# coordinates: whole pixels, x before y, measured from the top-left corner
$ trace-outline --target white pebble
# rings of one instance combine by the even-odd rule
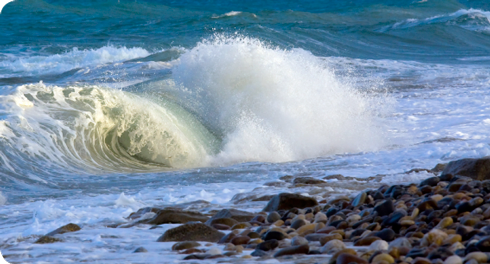
[[[389,250],[388,249],[389,245],[388,244],[386,241],[382,240],[376,240],[369,246],[368,251]]]
[[[457,256],[458,255],[454,255],[449,257],[444,261],[444,263],[442,264],[461,264],[463,263],[461,257]]]
[[[207,250],[207,253],[213,255],[217,255],[222,254],[222,252],[219,248],[215,247],[211,248],[210,248],[208,252]]]
[[[323,253],[329,254],[333,254],[336,252],[346,248],[344,243],[342,241],[335,239],[329,241],[319,250]]]
[[[314,222],[316,223],[319,222],[326,222],[328,220],[327,216],[323,213],[321,212],[319,212],[315,214],[315,218]]]

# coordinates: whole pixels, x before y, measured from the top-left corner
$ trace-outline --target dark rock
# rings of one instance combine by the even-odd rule
[[[38,240],[33,243],[38,244],[46,244],[51,243],[60,242],[63,240],[54,237],[48,236],[43,236],[38,239]]]
[[[432,260],[433,259],[440,259],[444,260],[448,257],[454,255],[454,253],[450,250],[448,248],[442,247],[440,247],[430,252],[427,258]]]
[[[428,178],[422,181],[419,185],[419,186],[423,186],[427,185],[431,186],[435,186],[439,183],[440,179],[439,177],[432,177]]]
[[[451,181],[454,177],[454,175],[450,174],[443,174],[440,176],[440,180],[443,181],[447,181],[447,182]]]
[[[256,248],[257,249],[263,251],[269,251],[273,250],[278,247],[279,243],[278,244],[278,240],[274,239],[271,239],[258,244]]]
[[[230,233],[229,233],[222,237],[218,242],[220,244],[230,243],[233,238],[236,237],[236,234],[232,232]]]
[[[255,249],[250,255],[255,257],[259,257],[268,256],[268,253],[264,251],[259,249]]]
[[[311,233],[313,234],[309,234],[303,237],[305,238],[305,239],[309,241],[320,241],[323,237],[328,236],[328,234],[320,233]]]
[[[299,178],[295,178],[293,182],[295,184],[320,184],[325,183],[325,181],[313,178],[314,177],[297,177]]]
[[[427,255],[426,249],[414,248],[409,251],[409,253],[405,256],[408,257],[412,257],[410,258],[415,259],[417,257],[426,257]]]
[[[365,201],[367,196],[366,192],[362,192],[360,193],[359,193],[353,201],[352,204],[352,206],[356,207],[361,205],[364,204]]]
[[[328,217],[332,217],[331,216],[336,214],[338,211],[338,209],[334,207],[331,207],[333,208],[329,208],[326,212],[326,216]]]
[[[372,196],[375,201],[378,200],[384,199],[384,197],[382,193],[378,191],[377,191],[373,193]]]
[[[193,241],[185,241],[176,243],[172,246],[172,250],[176,251],[183,250],[191,248],[193,248],[201,246],[201,244]]]
[[[46,236],[53,236],[58,234],[62,234],[70,232],[73,232],[81,230],[81,229],[78,225],[71,223],[69,224],[68,224],[46,234]]]
[[[361,238],[356,241],[355,240],[354,246],[367,246],[371,245],[374,241],[380,240],[382,239],[376,236],[368,236],[366,237]]]
[[[296,220],[293,222],[292,222],[290,227],[296,229],[300,228],[300,227],[305,225],[307,223],[302,219],[298,219]]]
[[[205,224],[212,226],[216,224],[220,224],[225,225],[229,227],[231,227],[239,222],[234,219],[230,218],[212,218],[208,220],[207,220]]]
[[[277,240],[282,240],[286,237],[285,236],[282,232],[276,231],[269,231],[263,235],[263,240],[266,241],[274,239]]]
[[[490,157],[483,157],[485,158],[474,159],[470,158],[453,161],[449,162],[442,174],[447,174],[460,175],[470,177],[474,179],[482,181],[485,180],[490,179]]]
[[[367,229],[357,229],[353,231],[350,236],[353,237],[359,236],[363,234]]]
[[[396,233],[391,229],[385,228],[387,229],[384,229],[375,233],[374,232],[374,236],[381,238],[381,239],[389,242],[390,241],[394,240]]]
[[[251,239],[247,236],[238,236],[234,237],[231,241],[232,244],[236,245],[240,245],[247,244],[250,240]]]
[[[468,202],[464,202],[459,204],[456,206],[457,211],[458,209],[458,214],[464,213],[465,212],[469,212],[473,210],[475,208]]]
[[[404,210],[398,210],[393,213],[387,218],[382,222],[382,225],[387,225],[391,226],[398,223],[399,220],[407,215],[407,212]]]
[[[255,214],[244,211],[242,211],[235,209],[223,209],[214,215],[211,219],[224,218],[231,218],[237,221],[238,222],[247,222],[253,219],[255,215]]]
[[[153,218],[145,219],[140,220],[130,225],[124,227],[130,227],[137,224],[146,224],[157,225],[171,223],[184,223],[197,221],[200,222],[205,222],[209,218],[200,213],[191,211],[184,211],[180,209],[174,208],[163,208],[165,209],[151,207],[148,207],[140,209],[135,213],[132,214],[128,217],[131,219],[136,219],[142,216],[147,213],[152,212],[156,214]]]
[[[230,228],[229,226],[222,224],[212,224],[214,225],[210,225],[214,228],[218,230],[229,230]]]
[[[206,251],[202,249],[193,248],[189,248],[189,249],[184,250],[178,253],[183,254],[188,254],[201,253],[205,253]]]
[[[480,251],[485,252],[490,252],[490,236],[484,236],[486,237],[482,237],[475,245]]]
[[[386,199],[385,201],[381,203],[374,207],[373,212],[377,212],[379,216],[383,216],[391,214],[395,210],[394,205],[391,199]]]
[[[198,260],[202,260],[207,258],[213,255],[207,254],[192,254],[187,256],[182,260],[194,260],[194,259]]]
[[[258,215],[254,217],[250,222],[252,222],[265,223],[266,218],[262,215]]]
[[[318,205],[318,202],[314,198],[303,196],[298,194],[286,193],[282,193],[273,197],[266,206],[263,210],[268,212],[280,210],[285,210],[293,208],[301,208],[312,207]]]
[[[260,236],[257,232],[251,232],[246,235],[252,239],[261,237]]]
[[[294,177],[290,175],[285,175],[287,176],[283,176],[278,179],[284,181],[286,182],[290,182],[291,183],[293,181]]]
[[[277,251],[274,255],[275,258],[287,255],[302,254],[308,254],[309,250],[309,246],[307,245],[300,245],[298,246],[293,246],[281,249],[282,250]]]
[[[336,262],[338,264],[346,264],[353,263],[364,264],[368,264],[368,261],[354,255],[346,253],[342,253],[337,257]]]
[[[440,163],[436,165],[431,171],[435,173],[437,173],[441,172],[446,168],[447,164]]]
[[[423,200],[417,207],[420,211],[420,212],[424,212],[427,216],[429,214],[428,211],[430,209],[438,209],[437,203],[433,200],[429,198],[427,198]]]
[[[269,223],[273,223],[281,219],[281,218],[280,214],[274,211],[274,212],[269,213],[267,217],[267,222]]]
[[[162,236],[158,238],[157,242],[178,241],[200,241],[217,242],[225,235],[214,228],[201,223],[193,223],[191,224],[186,224],[167,230]]]
[[[137,248],[132,252],[135,253],[145,253],[149,251],[143,247],[139,247]]]
[[[335,179],[339,180],[339,181],[347,179],[345,178],[346,177],[340,174],[335,174],[333,175],[329,175],[323,178],[325,180],[330,180]]]

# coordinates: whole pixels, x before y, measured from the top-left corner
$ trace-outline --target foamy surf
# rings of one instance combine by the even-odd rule
[[[220,36],[200,43],[172,63],[172,79],[155,82],[153,91],[136,94],[95,86],[71,86],[63,87],[41,84],[19,86],[14,94],[0,97],[3,105],[8,107],[3,111],[8,117],[0,129],[3,146],[7,147],[5,164],[14,168],[22,165],[13,165],[9,160],[25,160],[25,156],[38,157],[65,169],[74,167],[76,171],[87,168],[105,171],[129,171],[141,169],[176,168],[229,164],[254,161],[269,162],[280,162],[305,159],[334,154],[375,150],[387,145],[386,136],[379,115],[384,109],[380,106],[387,98],[372,96],[355,89],[339,79],[323,60],[302,49],[285,50],[267,45],[256,39],[241,37],[227,38]]]
[[[44,56],[14,57],[10,56],[0,62],[0,77],[5,77],[29,75],[44,74],[62,73],[73,69],[91,66],[124,61],[147,56],[151,54],[147,50],[137,47],[129,48],[125,47],[106,46],[96,49],[87,49],[81,50],[75,47],[71,50],[64,53]]]

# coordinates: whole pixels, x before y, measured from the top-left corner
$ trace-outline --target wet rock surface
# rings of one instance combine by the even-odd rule
[[[306,195],[291,193],[267,194],[270,198],[263,211],[253,213],[234,209],[224,209],[209,212],[205,214],[172,208],[161,209],[152,207],[142,208],[128,217],[129,223],[118,227],[128,227],[132,224],[160,225],[166,223],[184,223],[179,226],[171,228],[158,238],[157,242],[173,242],[172,251],[184,260],[237,263],[251,261],[265,261],[275,257],[279,261],[298,263],[364,263],[457,264],[488,263],[490,254],[490,178],[490,157],[479,159],[466,159],[439,166],[437,170],[415,169],[427,173],[443,170],[442,174],[414,183],[388,185],[378,181],[376,177],[362,181],[339,175],[328,176],[320,180],[309,176],[293,177],[286,176],[279,179],[293,189],[299,186],[318,186],[317,190],[336,185],[338,180],[353,180],[352,189],[361,188],[355,193],[337,193],[333,195]],[[62,243],[70,237],[67,233],[81,230],[77,225],[70,224],[59,228],[37,239],[34,243],[45,244],[57,242]],[[129,252],[140,253],[154,250],[150,247],[134,249]],[[217,228],[227,231],[220,232]]]
[[[225,235],[214,228],[213,228],[201,223],[193,223],[191,224],[186,224],[167,230],[162,236],[158,238],[157,242],[180,241],[202,241],[217,242]]]

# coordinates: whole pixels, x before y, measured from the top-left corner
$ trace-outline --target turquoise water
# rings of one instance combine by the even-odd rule
[[[489,24],[485,11],[490,9],[487,1],[458,1],[433,0],[429,1],[280,1],[259,1],[91,1],[17,1],[6,6],[1,16],[0,49],[3,54],[19,55],[23,54],[36,55],[56,54],[68,51],[75,47],[79,49],[97,48],[106,45],[133,47],[141,47],[152,51],[177,47],[191,48],[198,42],[217,33],[233,34],[237,33],[266,41],[283,48],[303,48],[321,56],[343,56],[376,59],[407,59],[421,61],[452,61],[461,57],[486,55],[488,50]],[[458,10],[472,10],[474,11],[451,16]],[[417,19],[419,23],[402,23],[409,19]],[[232,11],[243,12],[233,16],[224,15]]]
[[[99,261],[105,263],[138,262],[132,251],[141,244],[155,250],[143,262],[154,263],[173,254],[154,241],[160,234],[159,230],[124,229],[108,231],[105,225],[127,221],[123,218],[142,206],[176,206],[200,200],[198,210],[207,211],[231,206],[258,212],[265,202],[234,203],[233,197],[251,191],[258,196],[292,190],[285,187],[264,186],[265,182],[276,181],[283,175],[322,177],[339,172],[347,176],[364,177],[385,174],[387,183],[415,181],[430,176],[423,173],[401,174],[413,168],[430,168],[439,163],[459,158],[490,156],[490,3],[483,1],[426,0],[414,1],[62,1],[15,0],[4,7],[0,17],[0,249],[8,261],[27,262]],[[69,222],[80,224],[84,230],[52,248],[32,245],[36,238]],[[299,192],[316,197],[332,191],[327,188],[305,187]],[[337,192],[350,194],[341,188]]]

